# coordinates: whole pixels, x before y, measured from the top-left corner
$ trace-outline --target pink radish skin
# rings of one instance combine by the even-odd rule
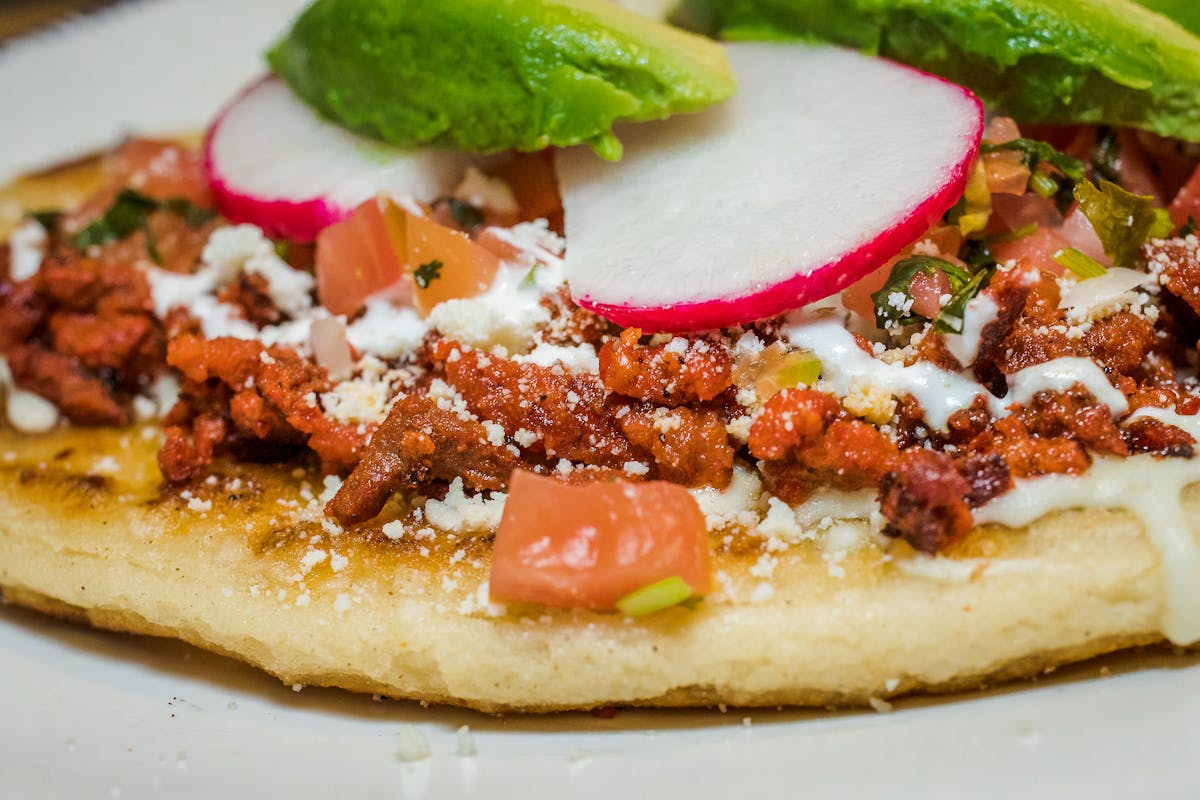
[[[664,307],[617,306],[594,302],[585,297],[576,299],[581,306],[623,327],[640,326],[647,332],[682,333],[736,326],[781,314],[838,293],[872,272],[921,236],[961,197],[969,177],[970,159],[957,167],[944,191],[931,197],[895,226],[876,239],[811,273],[795,276],[785,282],[743,297]]]
[[[294,96],[279,79],[269,75],[248,86],[223,109],[207,133],[204,146],[204,165],[218,210],[232,222],[256,224],[270,235],[300,242],[313,241],[322,229],[349,216],[360,203],[382,192],[402,202],[415,200],[428,201],[451,192],[468,165],[479,158],[453,151],[428,149],[405,152],[369,141],[324,121]]]
[[[728,45],[741,88],[728,107],[625,132],[626,163],[605,166],[576,150],[560,152],[558,159],[567,227],[566,275],[578,304],[620,325],[676,333],[730,327],[781,314],[837,293],[871,273],[927,231],[962,195],[985,127],[982,103],[967,89],[901,65],[826,46],[746,43]],[[919,133],[913,146],[936,172],[908,173],[908,165],[896,166],[892,182],[916,192],[913,182],[929,183],[880,225],[856,231],[857,215],[849,212],[835,218],[852,220],[841,231],[811,230],[793,244],[785,226],[803,226],[806,204],[824,202],[825,189],[806,183],[808,167],[829,163],[850,189],[841,196],[848,209],[871,209],[887,202],[887,190],[872,183],[878,175],[853,169],[872,151],[840,145],[841,132],[822,130],[824,153],[806,162],[803,139],[790,150],[789,121],[801,114],[824,125],[820,93],[832,94],[842,107],[829,113],[849,126],[846,138],[887,141],[884,124]],[[818,96],[808,105],[771,100],[799,70]],[[880,121],[882,102],[905,103],[904,91],[916,87],[921,95],[910,115]],[[838,84],[846,73],[864,75],[864,96],[881,95],[880,102],[854,106],[847,100],[860,86]],[[762,149],[752,133],[742,142],[747,107],[772,118],[755,117],[750,123],[786,134],[766,133]],[[853,241],[842,251],[821,255],[807,265],[795,253],[836,247],[841,240]],[[608,241],[589,231],[604,216],[610,216]],[[728,177],[744,167],[750,192],[729,188],[740,181]],[[725,180],[705,185],[707,171],[719,173],[727,160]],[[648,198],[659,186],[664,198],[661,214]],[[755,258],[774,265],[756,272]],[[942,113],[948,123],[922,122]],[[726,237],[744,237],[745,243],[730,244]],[[663,219],[681,221],[672,228]],[[672,258],[675,245],[683,255]],[[934,142],[921,152],[921,142]]]

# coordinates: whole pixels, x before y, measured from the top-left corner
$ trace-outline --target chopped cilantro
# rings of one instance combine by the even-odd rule
[[[481,226],[484,221],[484,215],[481,208],[453,197],[448,199],[448,208],[453,219],[458,227],[466,231],[470,231]]]
[[[79,232],[73,238],[74,245],[81,250],[123,239],[146,226],[148,215],[159,208],[159,202],[129,188],[121,192],[106,212]]]
[[[1142,246],[1149,240],[1169,236],[1174,228],[1166,209],[1156,208],[1152,197],[1132,194],[1114,183],[1101,180],[1098,186],[1087,183],[1077,185],[1074,192],[1080,208],[1091,223],[1106,253],[1117,266],[1133,267],[1140,258]]]
[[[185,198],[170,198],[160,206],[180,217],[188,227],[194,230],[201,228],[217,216],[214,210],[197,206],[193,204]]]
[[[165,201],[156,200],[131,189],[124,189],[106,212],[72,237],[74,246],[82,250],[124,239],[139,230],[145,232],[147,253],[155,263],[162,263],[156,241],[149,227],[149,216],[157,210],[166,210],[180,217],[190,229],[198,229],[216,217],[215,211],[196,206],[184,198],[172,198]]]
[[[995,271],[994,263],[980,267],[974,274],[956,264],[931,256],[912,256],[895,263],[884,287],[871,295],[875,309],[877,325],[881,328],[904,326],[927,321],[932,321],[937,331],[955,333],[961,331],[966,305],[987,285]],[[945,273],[951,285],[951,297],[933,320],[918,314],[912,313],[910,287],[913,278],[919,273],[933,275],[937,272]],[[903,298],[903,302],[894,302],[896,294]]]
[[[993,144],[985,143],[980,148],[981,154],[1005,151],[1014,151],[1020,153],[1024,164],[1031,171],[1030,188],[1041,196],[1054,199],[1061,213],[1066,213],[1072,204],[1074,186],[1084,180],[1086,164],[1056,149],[1047,143],[1027,138],[1019,138],[1006,142]],[[1058,175],[1038,169],[1043,164],[1051,168]]]
[[[414,273],[414,279],[418,287],[422,289],[427,289],[436,280],[441,277],[441,271],[444,265],[440,260],[433,260],[419,266]]]
[[[1200,227],[1193,215],[1189,214],[1187,220],[1179,229],[1176,235],[1180,238],[1185,238],[1197,232],[1198,227]]]

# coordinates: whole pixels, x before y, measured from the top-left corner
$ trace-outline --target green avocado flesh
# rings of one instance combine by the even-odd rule
[[[672,19],[688,27],[732,39],[805,38],[832,41],[907,63],[970,87],[996,107],[1025,122],[1100,123],[1146,129],[1167,136],[1200,142],[1200,40],[1172,21],[1127,0],[684,0]],[[1181,8],[1186,3],[1200,5],[1200,0],[1177,0]]]
[[[1200,35],[1200,0],[1136,0],[1140,5],[1157,12],[1172,19],[1194,34]]]
[[[650,20],[599,0],[316,0],[268,54],[269,64],[301,98],[341,126],[404,148],[430,144],[484,153],[513,148],[525,151],[587,142],[606,158],[619,158],[621,146],[610,129],[615,120],[647,120],[700,109],[732,96],[736,82],[720,44]]]

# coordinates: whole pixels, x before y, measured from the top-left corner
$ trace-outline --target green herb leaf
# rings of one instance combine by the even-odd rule
[[[964,316],[967,305],[987,286],[995,272],[995,264],[978,270],[962,287],[955,290],[950,299],[941,309],[934,321],[935,330],[945,333],[961,333],[963,328]]]
[[[1132,194],[1114,183],[1102,180],[1098,186],[1082,182],[1075,187],[1074,194],[1082,211],[1091,223],[1099,238],[1106,254],[1119,266],[1133,267],[1140,258],[1142,247],[1149,239],[1168,237],[1174,228],[1167,212],[1154,206],[1152,197]]]
[[[40,211],[29,212],[29,216],[33,219],[51,235],[57,232],[63,216],[63,212],[58,210],[40,210]]]
[[[73,242],[77,248],[83,250],[123,239],[137,231],[142,229],[146,222],[148,215],[159,208],[159,202],[130,189],[126,189],[119,194],[110,208],[100,217],[91,223],[73,237]]]
[[[616,606],[619,611],[629,616],[644,616],[688,601],[694,594],[690,586],[680,577],[673,576],[636,590],[617,601]]]
[[[1084,163],[1056,149],[1045,142],[1024,138],[1019,138],[997,144],[985,143],[980,146],[981,154],[1005,151],[1016,151],[1022,155],[1024,163],[1031,171],[1035,171],[1039,165],[1044,163],[1054,168],[1069,180],[1078,183],[1084,179],[1085,167]]]
[[[1084,280],[1103,276],[1108,272],[1103,266],[1082,252],[1073,248],[1066,248],[1056,252],[1053,257],[1056,262],[1067,269],[1080,279]]]
[[[1086,164],[1058,150],[1045,142],[1024,138],[1019,138],[1006,142],[993,144],[985,143],[979,148],[981,154],[1005,151],[1020,152],[1024,164],[1031,172],[1030,189],[1041,196],[1054,199],[1060,212],[1065,214],[1072,204],[1074,186],[1084,180]],[[1047,165],[1062,177],[1038,169],[1043,164]]]
[[[480,227],[484,221],[484,215],[482,210],[476,206],[453,197],[448,199],[448,208],[453,219],[458,227],[467,231]]]
[[[881,289],[871,295],[875,310],[877,326],[884,329],[909,325],[927,321],[926,317],[911,313],[911,296],[909,288],[913,278],[919,271],[932,276],[943,271],[949,279],[955,293],[971,281],[972,275],[960,266],[936,257],[926,256],[913,256],[901,260],[894,265],[887,281]]]
[[[414,279],[418,287],[422,289],[427,289],[432,283],[440,277],[441,271],[444,265],[440,260],[433,260],[429,262],[421,265],[414,271]]]
[[[161,207],[181,217],[187,226],[194,230],[199,229],[209,222],[216,218],[217,214],[214,210],[197,206],[193,204],[185,198],[171,198],[164,202]]]
[[[1184,225],[1181,226],[1176,234],[1177,237],[1181,238],[1185,238],[1195,233],[1200,226],[1197,222],[1193,215],[1189,214],[1187,220]]]
[[[145,232],[147,239],[147,252],[156,263],[162,263],[156,243],[149,227],[149,216],[159,210],[166,210],[177,215],[192,229],[198,229],[216,217],[216,212],[196,206],[184,198],[172,198],[165,201],[159,201],[131,189],[124,189],[103,215],[91,223],[73,237],[73,244],[81,250],[121,240],[140,230]]]

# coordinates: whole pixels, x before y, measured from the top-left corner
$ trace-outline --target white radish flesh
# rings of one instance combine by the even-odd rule
[[[785,312],[830,295],[859,280],[917,238],[960,198],[983,131],[983,107],[968,90],[898,64],[823,45],[743,43],[729,45],[729,55],[739,79],[739,92],[726,104],[699,114],[625,127],[619,131],[626,153],[619,164],[605,163],[580,147],[559,153],[557,161],[566,217],[566,276],[578,303],[618,323],[654,331],[686,331],[736,325]]]
[[[479,157],[442,149],[399,150],[367,140],[325,121],[303,103],[278,79],[270,76],[250,86],[225,109],[209,131],[205,148],[205,164],[219,210],[232,221],[256,224],[272,235],[310,242],[325,227],[348,216],[358,204],[383,192],[400,202],[429,201],[450,193],[469,165],[479,161]]]

